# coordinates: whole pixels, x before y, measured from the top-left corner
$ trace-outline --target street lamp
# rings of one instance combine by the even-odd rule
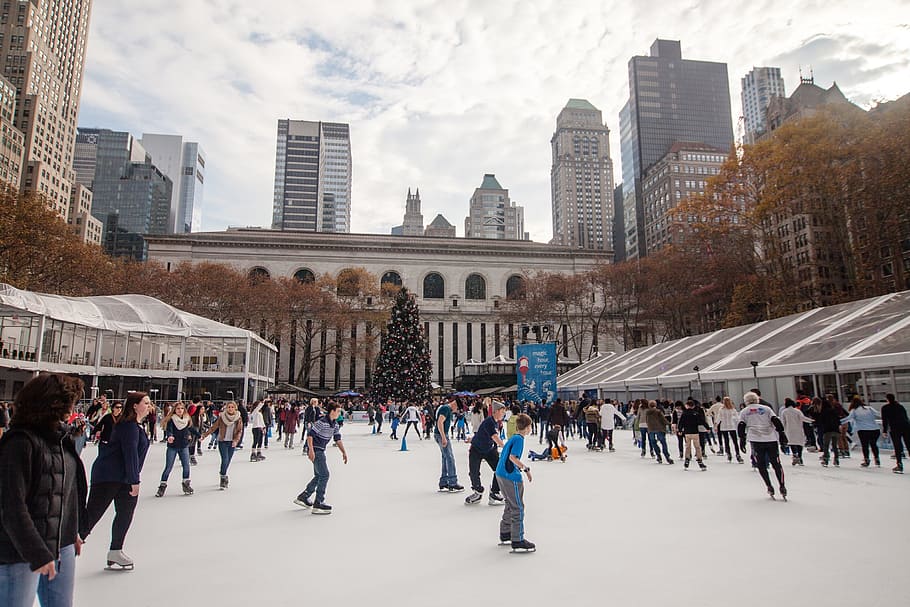
[[[234,392],[230,390],[226,390],[226,392],[229,396],[230,397],[229,400],[232,401],[234,400]]]
[[[757,367],[760,363],[757,361],[750,361],[750,365],[752,366],[753,370],[753,377],[757,382]]]
[[[693,367],[693,371],[697,373],[697,381],[699,398],[703,398],[703,392],[701,380],[700,375],[700,368],[697,364]]]

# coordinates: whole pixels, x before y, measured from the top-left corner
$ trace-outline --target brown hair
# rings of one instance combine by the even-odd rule
[[[41,432],[52,432],[72,413],[74,405],[83,394],[85,384],[80,378],[58,373],[41,373],[28,382],[18,393],[14,402],[14,414],[9,426],[35,430]]]
[[[136,411],[135,406],[141,402],[144,398],[148,396],[147,393],[135,391],[136,392],[129,392],[123,404],[123,409],[121,415],[116,418],[116,423],[120,423],[130,421],[136,422],[138,417]]]
[[[522,414],[517,415],[516,422],[516,428],[520,431],[526,429],[532,425],[532,421],[530,417],[526,414]]]

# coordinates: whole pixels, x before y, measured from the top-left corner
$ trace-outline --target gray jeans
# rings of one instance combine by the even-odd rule
[[[505,506],[500,524],[500,538],[510,537],[512,541],[520,541],[524,539],[524,522],[523,481],[516,482],[497,474],[496,478],[505,501]]]

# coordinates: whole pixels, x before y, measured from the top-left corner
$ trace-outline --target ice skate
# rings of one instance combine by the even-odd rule
[[[864,468],[868,468],[870,465],[870,461],[868,460],[863,460],[865,461],[861,462],[860,466]]]
[[[313,514],[327,515],[332,513],[332,506],[324,503],[313,503],[312,510]]]
[[[784,502],[788,501],[787,498],[787,490],[785,486],[780,486],[780,491],[781,497]]]
[[[251,452],[250,458],[250,462],[257,462],[258,460],[258,459],[255,452]]]
[[[504,505],[504,498],[500,494],[491,492],[488,499],[488,505],[495,506]]]
[[[220,490],[225,490],[228,488],[229,482],[229,477],[226,475],[221,475],[220,480]]]
[[[500,536],[498,545],[501,546],[511,546],[511,537],[509,536],[505,536],[501,534]]]
[[[672,465],[674,464],[674,460],[667,458],[667,463],[668,465]]]
[[[132,559],[121,550],[110,550],[107,555],[107,565],[106,570],[115,571],[132,571],[134,568],[134,563]]]
[[[313,502],[309,498],[309,497],[301,493],[298,497],[293,500],[293,503],[300,506],[308,509],[313,506]]]
[[[197,465],[198,463],[197,459],[195,455],[191,455],[190,458],[190,464],[193,466]]]
[[[688,470],[690,463],[690,459],[688,458],[687,457],[684,461],[684,469],[687,470]]]
[[[525,539],[526,540],[511,541],[511,553],[522,553],[535,552],[536,548],[535,544]]]
[[[475,491],[470,495],[465,498],[465,505],[471,505],[476,504],[480,502],[482,498],[482,494]]]
[[[771,500],[776,501],[775,493],[774,488],[769,486],[767,489],[769,496]]]
[[[191,495],[195,492],[191,486],[190,481],[191,480],[187,479],[182,481],[182,489],[184,494],[187,495]]]
[[[903,468],[902,463],[898,463],[892,470],[894,473],[899,474],[903,474]]]
[[[258,461],[263,461],[267,458],[261,452],[257,451],[256,453],[256,457]]]
[[[159,486],[155,495],[155,497],[163,497],[166,491],[167,486],[167,482],[161,482]]]
[[[462,486],[457,484],[453,485],[450,485],[447,489],[448,492],[453,493],[463,492],[466,489]]]
[[[741,456],[737,455],[737,462],[740,464],[744,464],[744,461]]]
[[[702,461],[697,461],[700,471],[705,471],[708,469],[707,468],[706,464]]]
[[[876,467],[880,467],[881,465],[880,459],[879,458],[875,458],[874,463]]]
[[[792,458],[792,465],[794,466],[798,465],[799,461],[799,460],[798,456],[794,455]]]

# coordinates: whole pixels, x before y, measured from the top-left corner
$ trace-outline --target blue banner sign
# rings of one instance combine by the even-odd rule
[[[516,362],[517,372],[518,400],[539,403],[545,401],[550,404],[555,400],[557,391],[557,353],[556,342],[547,343],[518,345]]]

